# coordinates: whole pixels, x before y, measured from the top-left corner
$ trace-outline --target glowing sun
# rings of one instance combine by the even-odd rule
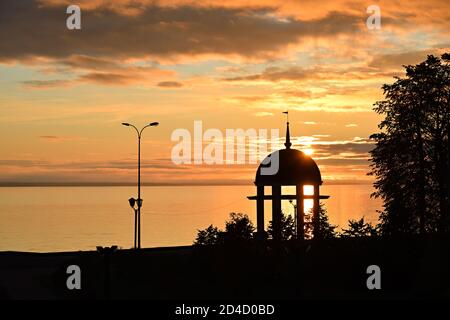
[[[315,152],[314,151],[312,148],[305,148],[307,149],[303,149],[303,151],[305,154],[310,156],[311,155]]]

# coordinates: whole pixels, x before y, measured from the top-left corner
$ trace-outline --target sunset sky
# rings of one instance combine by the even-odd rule
[[[427,54],[439,54],[450,51],[450,1],[394,1],[206,0],[202,1],[186,0],[85,0],[73,1],[51,0],[0,0],[0,184],[29,183],[130,183],[136,180],[136,134],[120,122],[131,122],[140,127],[151,121],[159,121],[161,126],[144,130],[142,146],[143,182],[148,183],[252,183],[256,165],[174,165],[170,157],[174,143],[170,136],[177,127],[193,131],[194,120],[202,120],[204,129],[279,128],[283,138],[285,118],[281,112],[289,109],[293,148],[314,150],[312,156],[320,166],[325,183],[371,182],[371,177],[367,176],[371,143],[368,138],[376,129],[381,118],[372,111],[373,102],[383,98],[381,85],[394,82],[393,76],[402,75],[402,64],[415,64],[425,59]],[[75,3],[81,7],[81,30],[68,30],[66,26],[66,7]],[[369,5],[378,5],[381,10],[381,30],[368,30],[366,24]]]

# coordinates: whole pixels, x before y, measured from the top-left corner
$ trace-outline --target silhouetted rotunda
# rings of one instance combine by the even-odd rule
[[[305,212],[304,199],[313,199],[312,213],[313,215],[313,234],[316,234],[318,228],[319,208],[320,199],[327,199],[329,196],[320,195],[320,185],[322,185],[322,180],[320,171],[314,160],[303,152],[295,149],[291,149],[289,126],[289,120],[287,123],[285,149],[281,149],[272,153],[262,161],[258,168],[254,183],[257,189],[257,195],[247,197],[251,200],[256,200],[257,220],[257,236],[264,238],[266,234],[264,227],[265,223],[264,210],[264,200],[272,200],[272,212],[273,240],[281,240],[281,201],[284,200],[296,201],[296,213],[297,239],[304,239],[305,235]],[[296,193],[283,195],[282,192],[282,186],[295,186]],[[267,174],[268,169],[278,162],[278,170],[273,174]],[[272,191],[270,195],[265,195],[264,189],[267,186],[271,187]],[[311,191],[305,192],[304,186],[310,186]]]

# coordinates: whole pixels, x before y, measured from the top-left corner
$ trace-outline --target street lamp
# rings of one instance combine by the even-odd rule
[[[135,249],[136,247],[136,225],[137,227],[137,247],[139,250],[141,246],[140,217],[140,209],[142,205],[142,200],[140,196],[140,189],[141,185],[140,180],[140,146],[142,133],[145,128],[153,126],[157,126],[160,124],[157,122],[151,122],[145,126],[139,131],[133,124],[127,123],[121,123],[125,126],[130,126],[134,128],[137,134],[138,138],[138,195],[137,199],[131,198],[129,199],[129,203],[131,207],[135,210]],[[137,209],[135,208],[135,204],[137,204]]]

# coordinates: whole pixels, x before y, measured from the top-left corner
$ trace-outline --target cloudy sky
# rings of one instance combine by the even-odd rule
[[[170,139],[174,129],[185,128],[192,132],[194,120],[202,120],[204,129],[217,128],[224,132],[228,128],[280,129],[284,137],[284,118],[281,112],[289,109],[294,148],[312,150],[326,183],[353,182],[369,182],[368,167],[369,134],[376,132],[380,118],[372,110],[373,103],[382,98],[381,84],[393,82],[393,77],[402,74],[402,65],[420,62],[429,54],[440,54],[450,50],[450,3],[445,0],[420,1],[416,0],[394,1],[208,0],[80,0],[76,2],[59,0],[1,0],[0,5],[0,183],[129,183],[135,180],[136,141],[135,132],[119,123],[128,122],[141,126],[150,121],[160,121],[160,127],[145,129],[142,145],[143,180],[148,183],[250,183],[253,179],[256,165],[175,165],[171,160],[171,152],[176,143]],[[75,3],[81,7],[81,30],[67,30],[66,7]],[[378,5],[381,10],[381,30],[369,30],[366,25],[369,5]]]

